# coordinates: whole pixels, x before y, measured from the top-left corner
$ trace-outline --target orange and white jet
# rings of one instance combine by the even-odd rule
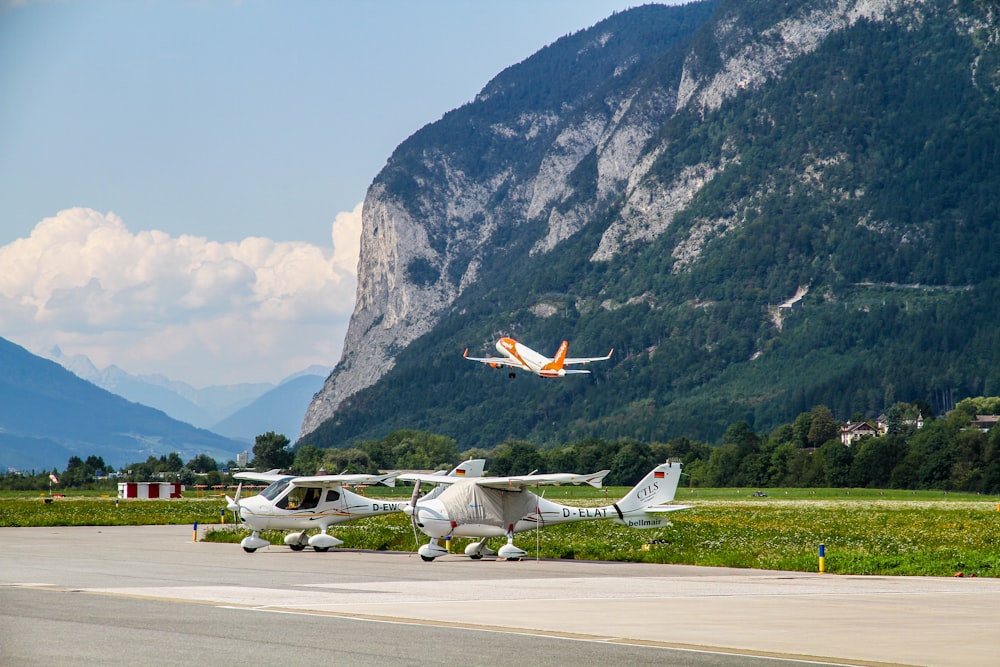
[[[607,356],[599,357],[573,358],[567,357],[568,341],[563,341],[554,357],[549,358],[509,337],[501,337],[496,344],[496,348],[504,357],[477,358],[468,356],[468,348],[463,356],[467,359],[485,364],[494,368],[505,367],[511,368],[509,378],[516,377],[515,369],[525,370],[547,378],[562,377],[569,374],[589,374],[589,370],[569,369],[564,367],[568,365],[579,365],[597,361],[605,361],[611,359],[613,348]]]

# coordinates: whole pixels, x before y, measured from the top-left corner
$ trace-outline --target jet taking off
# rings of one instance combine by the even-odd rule
[[[464,357],[469,360],[479,362],[495,368],[510,367],[509,377],[513,379],[516,375],[515,369],[528,371],[547,378],[563,377],[569,374],[590,374],[589,370],[569,369],[564,367],[568,365],[581,365],[596,361],[605,361],[610,359],[613,353],[613,347],[607,356],[578,358],[567,357],[568,341],[563,341],[554,357],[549,358],[509,337],[502,337],[496,344],[496,348],[504,357],[477,358],[468,356],[468,349],[465,350]]]
[[[241,545],[248,554],[271,544],[259,535],[261,530],[296,530],[284,536],[284,543],[295,551],[301,551],[308,545],[318,552],[323,552],[344,543],[327,532],[331,525],[356,519],[401,511],[406,501],[373,499],[349,491],[345,486],[383,484],[394,487],[398,472],[378,475],[359,474],[296,476],[273,471],[264,473],[244,472],[234,474],[235,479],[269,482],[269,486],[258,495],[241,499],[242,481],[234,498],[227,497],[227,509],[235,514],[253,533],[241,540]],[[471,459],[462,463],[446,475],[443,471],[426,476],[441,486],[467,478],[482,476],[485,459]],[[309,536],[308,532],[316,527],[320,533]]]
[[[418,530],[432,539],[418,548],[418,553],[426,562],[448,553],[439,541],[446,537],[479,538],[465,548],[465,554],[476,560],[488,555],[517,561],[528,553],[512,544],[515,533],[567,522],[609,519],[632,528],[647,529],[666,525],[665,513],[686,509],[691,506],[669,504],[674,498],[682,469],[681,463],[668,461],[655,467],[619,501],[602,507],[581,507],[562,505],[534,494],[527,489],[547,484],[587,484],[599,488],[607,471],[586,475],[560,473],[506,477],[481,477],[456,481],[442,491],[419,498],[419,483],[440,483],[441,478],[403,473],[398,479],[416,483],[410,503],[400,508],[411,517],[415,535]],[[496,553],[485,546],[489,537],[507,537],[507,542]]]

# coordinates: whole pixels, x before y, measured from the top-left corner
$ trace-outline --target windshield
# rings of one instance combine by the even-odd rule
[[[286,489],[292,478],[288,476],[287,478],[283,478],[274,482],[262,491],[260,495],[272,501],[273,501]]]

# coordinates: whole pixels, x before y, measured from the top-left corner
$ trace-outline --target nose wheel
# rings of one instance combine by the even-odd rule
[[[423,561],[430,562],[438,557],[449,553],[446,549],[439,544],[439,540],[436,538],[431,540],[428,544],[423,545],[418,549],[418,553]]]
[[[260,537],[259,531],[253,531],[251,535],[246,537],[241,541],[241,545],[246,553],[253,553],[258,549],[266,546],[270,546],[270,542]]]

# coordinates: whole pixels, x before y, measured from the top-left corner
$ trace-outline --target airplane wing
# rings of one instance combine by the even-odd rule
[[[357,485],[361,484],[372,485],[380,483],[394,488],[398,472],[391,472],[386,474],[353,474],[331,475],[304,476],[293,478],[291,483],[295,486],[312,487],[326,487],[348,485]]]
[[[463,357],[469,360],[478,362],[495,367],[503,366],[517,368],[523,370],[532,370],[525,365],[511,358],[503,357],[497,357],[477,358],[468,356],[468,349],[466,349]]]
[[[234,474],[234,479],[268,482],[273,482],[280,479],[291,478],[291,484],[295,486],[310,487],[327,487],[362,484],[376,484],[381,483],[391,487],[395,485],[395,479],[399,473],[390,473],[382,475],[361,474],[296,476],[271,472],[266,473],[246,472]]]
[[[234,479],[264,482],[271,483],[285,478],[294,477],[294,475],[279,473],[275,471],[261,473],[249,471],[247,472],[240,472],[233,475]]]
[[[564,365],[577,364],[585,364],[597,361],[605,361],[610,359],[613,353],[613,347],[607,356],[601,357],[573,358],[566,358],[563,362]],[[573,371],[567,370],[566,373],[580,372],[582,371]]]
[[[404,481],[425,483],[432,484],[452,484],[457,481],[454,477],[450,477],[446,475],[437,473],[403,473],[398,476],[399,480]]]
[[[507,490],[515,490],[519,491],[537,485],[576,484],[588,484],[596,488],[601,488],[604,478],[610,470],[604,470],[591,474],[553,473],[549,474],[539,474],[505,477],[483,477],[470,480],[470,482],[486,487]]]

